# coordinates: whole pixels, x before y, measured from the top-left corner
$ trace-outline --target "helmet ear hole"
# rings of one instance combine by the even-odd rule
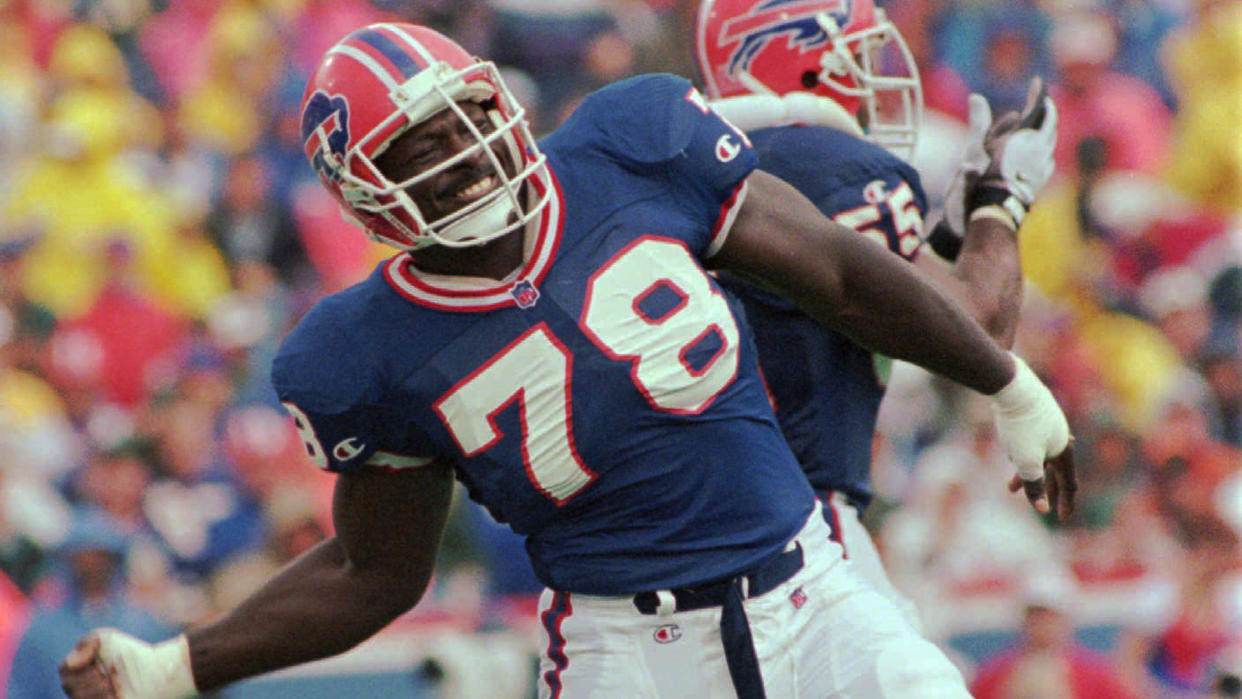
[[[802,86],[807,89],[813,89],[819,85],[818,73],[812,70],[807,70],[801,74],[800,81]]]

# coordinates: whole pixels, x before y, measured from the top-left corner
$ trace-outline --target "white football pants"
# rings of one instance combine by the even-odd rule
[[[860,579],[870,587],[891,601],[903,613],[910,624],[921,633],[923,626],[916,606],[913,601],[894,586],[883,567],[882,560],[870,534],[861,522],[862,513],[850,503],[842,493],[830,492],[824,502],[824,513],[835,533],[834,539],[845,548],[845,556]]]
[[[722,635],[722,606],[675,612],[672,594],[662,592],[658,613],[641,614],[632,597],[601,597],[544,590],[539,605],[543,640],[539,685],[541,699],[629,698],[711,698],[824,699],[828,697],[871,699],[890,697],[930,699],[970,699],[960,673],[935,645],[923,639],[891,601],[870,587],[842,557],[842,547],[829,539],[829,531],[818,505],[787,551],[801,547],[802,568],[765,594],[744,599],[739,606],[750,632],[759,686],[734,682],[723,646],[737,634]]]

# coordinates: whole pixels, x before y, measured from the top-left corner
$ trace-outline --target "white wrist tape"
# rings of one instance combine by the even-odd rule
[[[116,669],[115,676],[119,699],[180,699],[197,694],[190,663],[188,641],[184,634],[158,644],[152,645],[118,631],[109,629],[99,632],[100,642],[99,657],[107,667]]]
[[[1013,214],[1010,210],[999,205],[990,205],[980,207],[971,212],[968,220],[972,222],[978,219],[989,219],[996,220],[1012,230],[1017,231],[1020,224]]]
[[[993,396],[993,407],[999,440],[1016,467],[1019,475],[1024,480],[1035,480],[1043,477],[1043,465],[1046,459],[1059,455],[1068,445],[1070,435],[1066,418],[1050,392],[1023,360],[1011,353],[1016,365],[1016,372],[1011,382]]]

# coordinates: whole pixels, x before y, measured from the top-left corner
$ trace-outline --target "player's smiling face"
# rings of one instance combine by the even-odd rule
[[[479,141],[454,110],[445,109],[404,132],[373,162],[390,181],[401,183],[468,149],[479,145]],[[479,148],[452,166],[427,179],[412,184],[405,190],[428,221],[437,220],[485,196],[503,184],[484,146]],[[481,134],[488,134],[496,129],[482,105],[463,100],[457,104]],[[493,150],[507,173],[512,177],[516,169],[506,147],[498,140],[492,142]]]

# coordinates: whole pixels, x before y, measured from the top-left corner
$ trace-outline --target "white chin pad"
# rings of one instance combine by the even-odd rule
[[[510,216],[514,211],[512,199],[507,196],[499,196],[475,212],[436,231],[433,236],[441,241],[453,243],[466,243],[475,238],[493,238],[495,232],[507,225]]]

